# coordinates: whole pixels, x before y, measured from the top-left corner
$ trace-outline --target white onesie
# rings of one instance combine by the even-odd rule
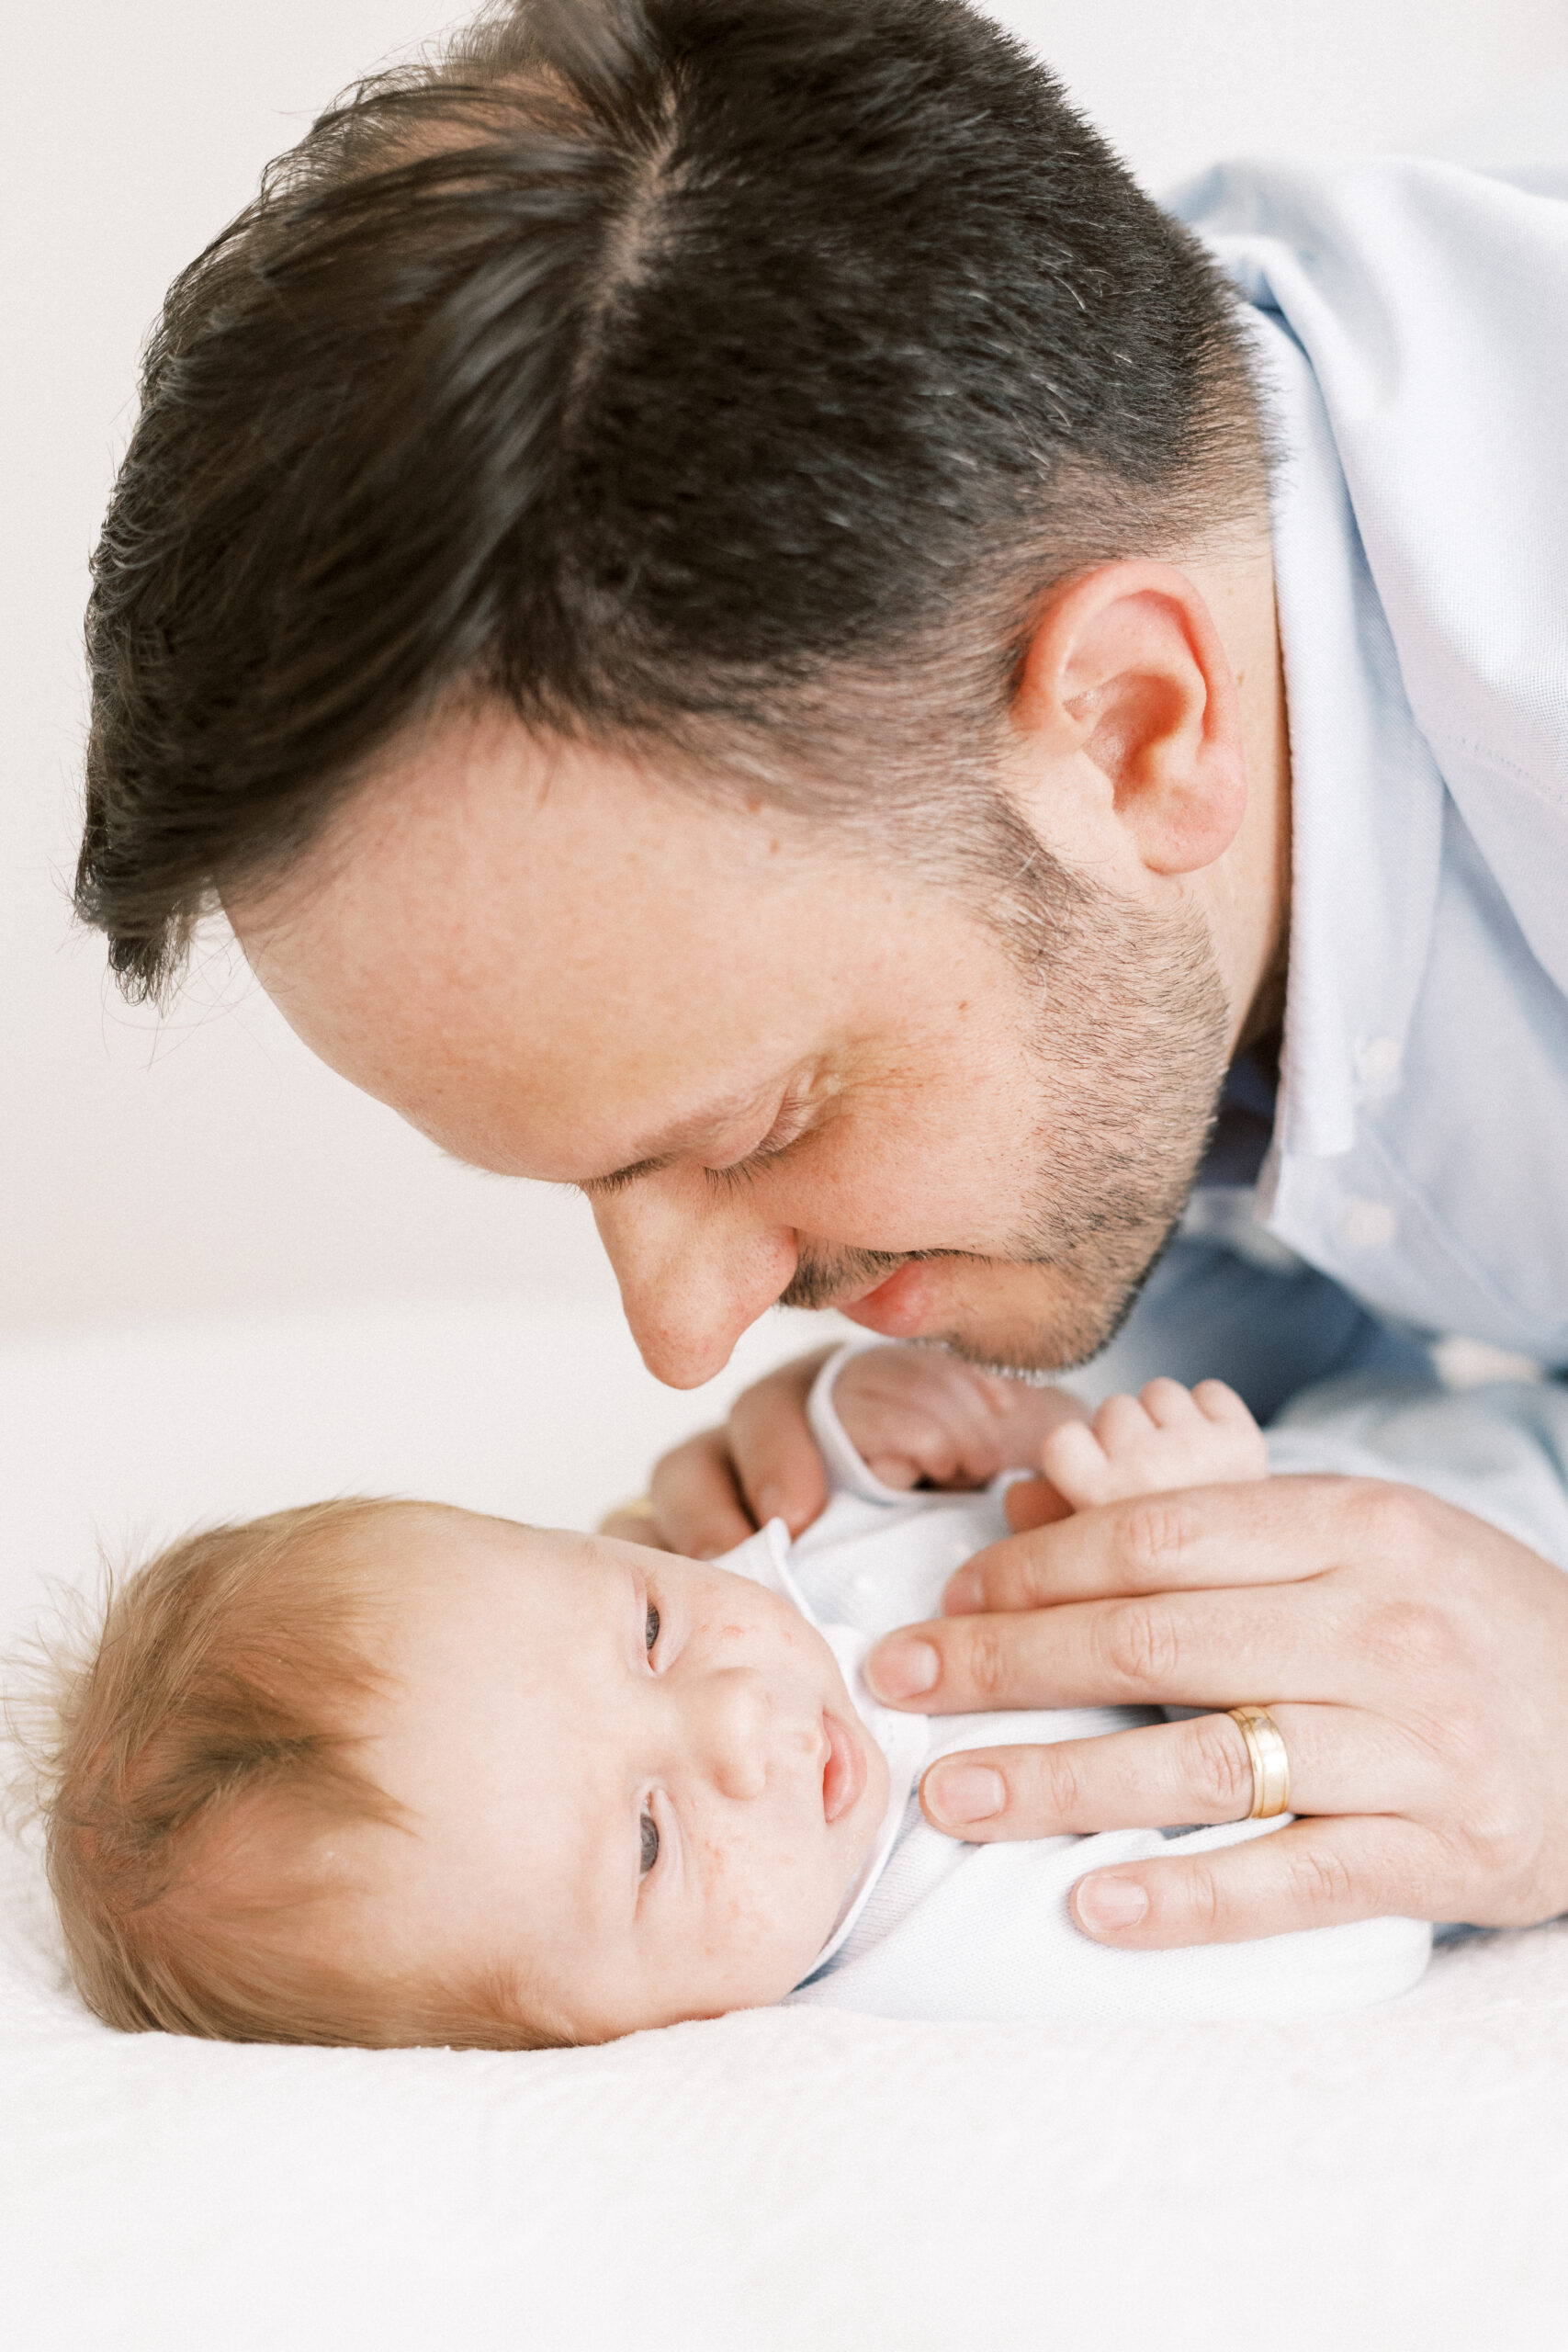
[[[971,1846],[942,1836],[923,1820],[916,1787],[928,1762],[957,1748],[1074,1739],[1160,1720],[1157,1712],[1122,1706],[927,1717],[884,1709],[859,1673],[863,1656],[886,1631],[939,1612],[942,1585],[968,1555],[1009,1532],[1001,1501],[1007,1475],[982,1494],[898,1493],[881,1485],[854,1453],[830,1404],[832,1379],[852,1348],[834,1358],[818,1376],[809,1411],[834,1491],[825,1513],[794,1544],[777,1520],[722,1562],[787,1596],[830,1642],[860,1713],[888,1759],[890,1801],[877,1840],[811,1973],[787,1998],[908,2019],[999,2021],[1070,2018],[1281,2018],[1335,2010],[1390,1997],[1413,1985],[1427,1965],[1432,1933],[1427,1924],[1395,1917],[1236,1943],[1153,1952],[1118,1951],[1091,1942],[1070,1921],[1068,1891],[1089,1869],[1227,1846],[1282,1827],[1292,1816],[1162,1834],[1153,1829]]]

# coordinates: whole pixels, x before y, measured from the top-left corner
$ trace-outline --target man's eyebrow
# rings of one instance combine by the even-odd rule
[[[717,1127],[756,1107],[769,1091],[766,1085],[717,1100],[662,1130],[636,1159],[607,1173],[576,1180],[577,1189],[590,1196],[615,1192],[642,1177],[661,1171],[694,1146],[705,1140]]]

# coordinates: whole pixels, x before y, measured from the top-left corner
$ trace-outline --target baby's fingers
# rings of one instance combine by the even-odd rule
[[[1208,1420],[1221,1427],[1249,1430],[1256,1427],[1254,1416],[1235,1390],[1223,1381],[1211,1378],[1199,1383],[1190,1393],[1192,1402]]]
[[[1172,1378],[1161,1376],[1150,1381],[1141,1391],[1138,1401],[1152,1422],[1159,1429],[1180,1431],[1201,1424],[1200,1411],[1194,1392]]]
[[[1145,1402],[1149,1390],[1139,1396],[1118,1393],[1104,1399],[1093,1419],[1093,1430],[1107,1455],[1123,1452],[1151,1438],[1156,1424]],[[1150,1383],[1151,1390],[1171,1389],[1185,1396],[1174,1382]]]
[[[1041,1462],[1048,1481],[1074,1510],[1089,1509],[1111,1498],[1111,1465],[1097,1424],[1077,1421],[1064,1423],[1046,1437],[1041,1450]]]

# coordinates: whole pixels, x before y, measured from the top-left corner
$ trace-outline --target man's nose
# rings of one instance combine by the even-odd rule
[[[761,1797],[767,1783],[771,1703],[765,1679],[750,1668],[728,1668],[710,1673],[704,1681],[696,1712],[700,1763],[722,1794],[736,1801]]]
[[[617,1279],[628,1327],[649,1372],[674,1388],[694,1388],[724,1369],[742,1332],[773,1305],[794,1276],[797,1257],[791,1229],[761,1222],[746,1204],[694,1199],[691,1177],[672,1171],[637,1181],[626,1193],[594,1203],[595,1222]]]

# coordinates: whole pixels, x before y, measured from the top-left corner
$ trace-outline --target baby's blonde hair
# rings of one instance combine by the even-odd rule
[[[331,1909],[355,1891],[340,1832],[367,1822],[412,1834],[402,1810],[354,1760],[366,1711],[389,1680],[368,1639],[386,1589],[375,1577],[376,1530],[395,1513],[433,1507],[355,1498],[321,1503],[194,1534],[167,1548],[110,1590],[95,1633],[54,1648],[33,1707],[32,1760],[51,1882],[76,1985],[94,2012],[114,2027],[250,2041],[523,2048],[560,2041],[566,2034],[529,2012],[521,1985],[503,1967],[460,1985],[347,1963],[332,1954]]]

